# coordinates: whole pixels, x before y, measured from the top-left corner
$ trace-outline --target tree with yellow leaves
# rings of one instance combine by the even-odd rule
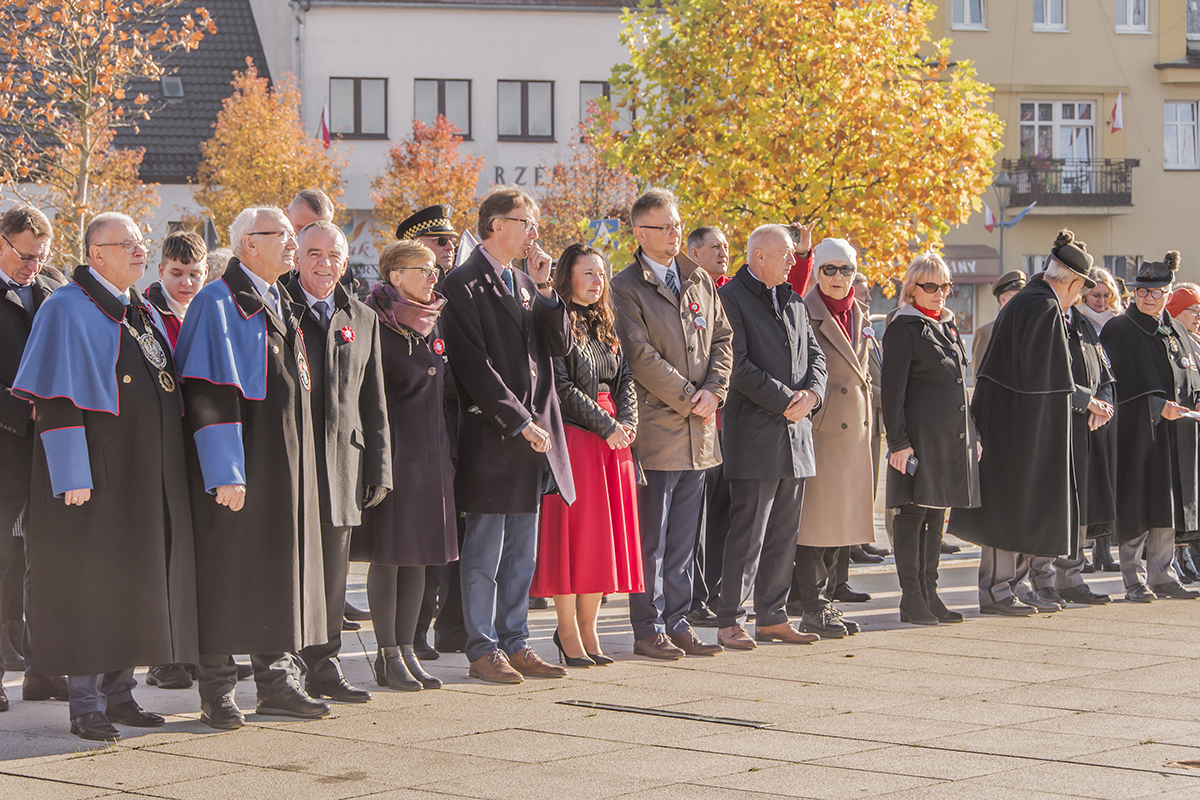
[[[144,93],[128,98],[126,90],[133,79],[158,79],[165,73],[164,59],[174,52],[194,49],[206,33],[215,33],[215,26],[204,7],[184,14],[179,0],[6,0],[0,3],[0,185],[19,197],[42,205],[57,220],[59,235],[56,248],[64,265],[84,260],[78,233],[95,212],[116,209],[138,217],[158,204],[153,188],[142,185],[137,175],[142,152],[113,150],[112,141],[115,128],[136,126],[156,109]],[[97,182],[104,182],[104,192],[93,194]]]
[[[992,88],[976,80],[970,62],[951,64],[948,40],[929,42],[928,23],[935,11],[933,2],[848,2],[842,0],[644,0],[638,10],[626,13],[622,40],[631,53],[629,62],[615,67],[611,77],[613,104],[637,111],[631,134],[600,127],[594,133],[606,156],[645,181],[670,187],[679,197],[685,218],[692,224],[722,224],[736,248],[756,226],[769,222],[817,222],[817,234],[850,238],[860,248],[863,270],[876,279],[899,275],[917,247],[939,249],[943,232],[967,219],[991,181],[994,156],[1000,145],[1002,122],[988,108]]]
[[[248,207],[266,205],[285,207],[301,189],[319,188],[335,201],[343,194],[341,175],[347,161],[334,149],[325,149],[322,142],[306,134],[301,120],[299,91],[289,74],[273,86],[267,78],[259,76],[251,58],[246,58],[247,70],[234,73],[232,95],[224,100],[211,138],[200,145],[202,155],[194,198],[212,220],[222,243],[227,244],[228,227],[239,212]]]

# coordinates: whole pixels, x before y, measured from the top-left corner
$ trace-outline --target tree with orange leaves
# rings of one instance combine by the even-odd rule
[[[6,0],[0,3],[0,185],[22,198],[48,206],[58,220],[61,234],[56,246],[66,261],[80,263],[84,259],[78,233],[91,215],[103,209],[96,200],[123,201],[112,207],[137,214],[150,200],[136,175],[141,152],[123,153],[111,148],[114,128],[133,126],[156,110],[144,94],[128,97],[126,91],[133,79],[159,79],[165,72],[164,61],[172,52],[194,49],[206,33],[215,33],[215,25],[204,7],[182,14],[180,0]],[[92,196],[93,185],[105,175],[114,181],[105,198]]]
[[[447,204],[453,208],[454,217],[461,220],[472,211],[480,172],[484,164],[484,158],[462,154],[460,150],[462,138],[458,129],[440,114],[431,126],[414,119],[412,133],[389,149],[389,160],[386,169],[372,180],[370,196],[375,204],[375,215],[384,225],[373,230],[373,241],[378,250],[394,239],[395,226],[413,213],[430,205]]]
[[[343,195],[341,174],[347,163],[337,149],[326,150],[321,141],[310,136],[304,129],[300,115],[300,95],[294,80],[287,74],[273,86],[267,78],[259,76],[252,59],[248,58],[245,72],[235,72],[232,82],[234,93],[224,100],[211,138],[201,144],[202,155],[194,198],[212,220],[221,241],[225,243],[228,227],[239,212],[248,207],[265,205],[286,206],[301,189],[320,188],[334,201]]]

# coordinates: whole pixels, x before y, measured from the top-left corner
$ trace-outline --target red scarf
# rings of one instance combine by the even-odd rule
[[[934,311],[920,306],[914,303],[912,306],[929,318],[936,322],[940,322],[941,316],[941,310]]]
[[[848,342],[853,344],[852,323],[852,311],[855,298],[852,290],[843,299],[835,299],[828,296],[818,287],[818,293],[821,299],[831,314],[845,333]]]

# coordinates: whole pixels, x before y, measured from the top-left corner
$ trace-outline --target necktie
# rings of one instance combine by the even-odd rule
[[[273,309],[278,317],[282,320],[282,314],[280,302],[280,297],[276,286],[273,285],[269,287],[268,294]]]
[[[10,281],[6,281],[6,288],[14,293],[19,301],[28,312],[32,313],[33,297],[32,288],[32,284],[23,287]]]
[[[680,296],[680,290],[673,269],[668,268],[665,275],[665,282],[667,286],[678,300]]]
[[[316,302],[313,306],[313,310],[323,330],[328,330],[329,320],[328,316],[329,306],[326,301],[322,300]]]
[[[504,268],[501,273],[502,279],[510,294],[515,296],[512,272],[511,268]]]

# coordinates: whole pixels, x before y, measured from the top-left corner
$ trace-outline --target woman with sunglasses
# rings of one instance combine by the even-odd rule
[[[888,451],[886,506],[897,510],[893,523],[894,556],[901,588],[900,621],[913,624],[928,625],[962,622],[963,614],[949,610],[936,594],[938,568],[947,507],[978,507],[980,500],[978,439],[966,389],[968,357],[952,313],[944,305],[952,289],[951,273],[941,256],[927,252],[910,263],[900,294],[900,306],[883,336],[882,403]]]
[[[1161,597],[1194,599],[1199,594],[1182,587],[1173,566],[1175,531],[1200,531],[1197,497],[1197,422],[1184,416],[1200,403],[1200,356],[1184,325],[1165,311],[1180,253],[1171,250],[1161,262],[1143,262],[1132,282],[1135,302],[1125,314],[1106,324],[1100,340],[1111,362],[1117,389],[1117,509],[1116,532],[1126,600],[1145,603]],[[1140,563],[1145,550],[1145,567]]]
[[[394,490],[377,506],[366,511],[353,543],[356,559],[369,554],[367,592],[379,651],[374,666],[378,685],[411,691],[441,687],[441,681],[423,670],[413,648],[427,565],[444,565],[458,558],[456,519],[444,386],[448,374],[443,340],[439,337],[438,321],[446,300],[433,289],[438,276],[434,253],[421,242],[406,240],[388,244],[379,255],[381,280],[372,287],[367,303],[379,316],[384,387],[391,433]]]

